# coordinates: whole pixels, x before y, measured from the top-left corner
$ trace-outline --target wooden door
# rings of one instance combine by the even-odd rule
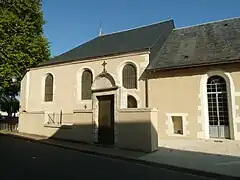
[[[105,96],[100,96],[98,97],[99,105],[99,113],[98,120],[99,124],[98,135],[98,142],[102,144],[105,144],[110,145],[114,144],[114,95],[109,95]]]

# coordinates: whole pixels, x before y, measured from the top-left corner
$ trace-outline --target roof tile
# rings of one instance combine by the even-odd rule
[[[171,32],[174,28],[173,20],[170,20],[162,22],[142,27],[129,30],[101,36],[95,38],[75,48],[52,59],[50,61],[40,65],[46,65],[74,61],[86,60],[86,59],[106,56],[143,50],[149,50],[156,44],[163,44],[166,38]]]
[[[240,61],[240,18],[235,18],[231,19],[205,24],[184,28],[176,29],[170,34],[168,38],[160,49],[156,57],[149,66],[148,69],[152,70],[161,69],[167,69],[183,67],[191,67],[191,66],[212,64],[225,63],[236,61]]]

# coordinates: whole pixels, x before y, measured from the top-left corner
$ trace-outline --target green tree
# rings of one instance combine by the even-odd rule
[[[17,98],[16,97],[6,96],[2,96],[2,99],[0,101],[0,109],[3,111],[8,113],[8,116],[11,116],[13,112],[15,115],[15,112],[16,114],[19,108],[19,102]]]
[[[14,98],[18,94],[20,87],[20,82],[22,78],[29,68],[34,67],[40,63],[44,62],[49,60],[50,56],[49,45],[47,39],[43,35],[43,27],[44,23],[42,9],[42,4],[41,0],[0,0],[0,86],[2,95],[1,96]],[[14,76],[19,80],[13,83],[12,78]]]

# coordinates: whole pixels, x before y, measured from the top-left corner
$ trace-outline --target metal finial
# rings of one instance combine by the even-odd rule
[[[99,36],[102,36],[102,21],[100,21],[100,29]]]

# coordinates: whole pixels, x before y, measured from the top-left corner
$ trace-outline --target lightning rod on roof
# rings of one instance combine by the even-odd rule
[[[99,36],[102,36],[102,21],[100,21],[100,29]]]

